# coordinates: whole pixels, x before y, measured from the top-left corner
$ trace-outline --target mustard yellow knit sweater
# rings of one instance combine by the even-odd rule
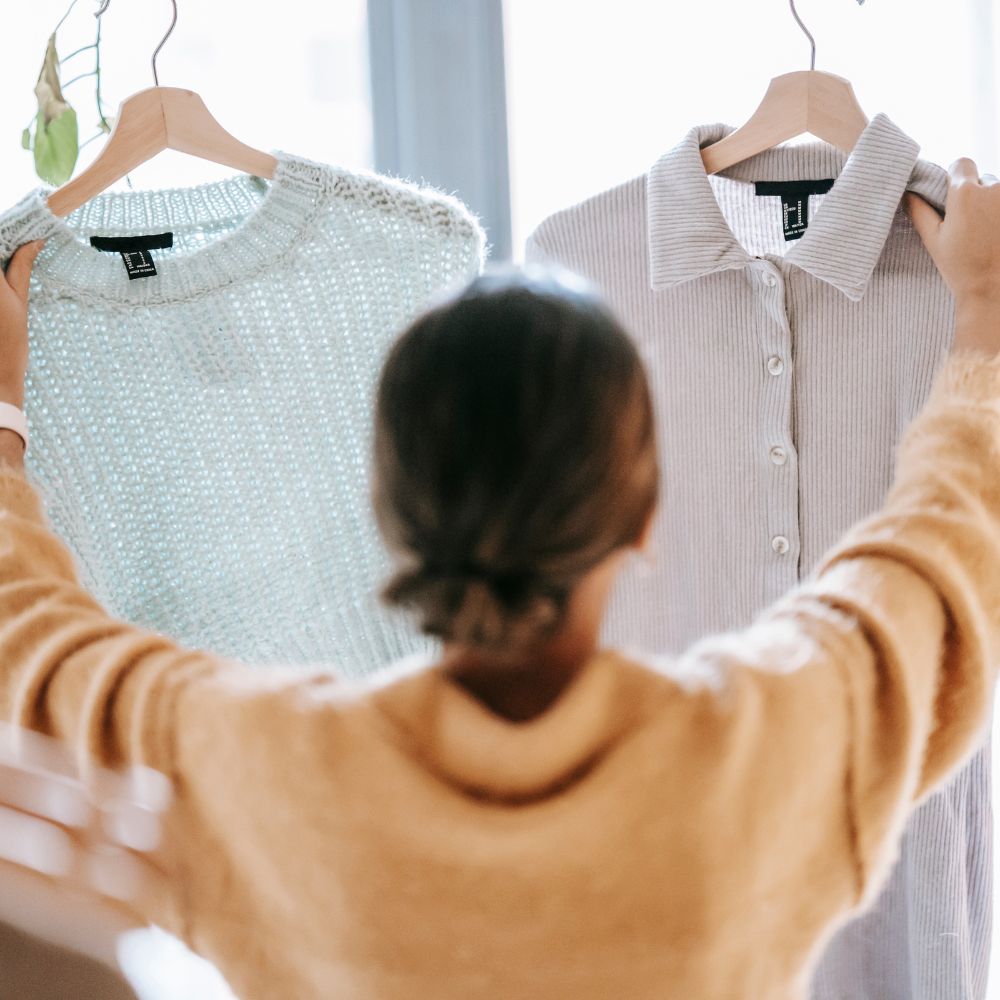
[[[172,776],[178,793],[167,823],[177,867],[173,890],[149,916],[216,963],[243,1000],[556,1000],[788,1000],[804,996],[810,968],[834,927],[871,898],[891,863],[907,811],[970,754],[984,729],[1000,645],[1000,363],[965,355],[943,366],[928,404],[900,446],[896,481],[881,512],[854,528],[809,579],[740,633],[707,638],[671,662],[606,650],[595,656],[550,709],[527,724],[502,721],[423,659],[395,663],[375,681],[346,682],[321,669],[254,669],[114,619],[79,585],[70,553],[46,525],[41,499],[29,481],[9,469],[0,474],[0,712],[4,718],[63,737],[87,760],[144,762]]]

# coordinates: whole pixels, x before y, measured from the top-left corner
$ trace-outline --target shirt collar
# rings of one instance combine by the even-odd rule
[[[839,289],[853,302],[862,299],[881,253],[905,189],[915,190],[942,210],[949,185],[946,171],[918,159],[919,147],[886,116],[878,113],[868,124],[850,155],[820,141],[775,147],[720,172],[720,176],[750,181],[837,178],[804,236],[786,253],[785,260]],[[700,149],[736,130],[731,125],[715,124],[694,127],[676,147],[660,158],[647,175],[647,209],[650,279],[653,290],[662,290],[711,273],[745,267],[753,258],[738,242],[721,211],[701,160]]]

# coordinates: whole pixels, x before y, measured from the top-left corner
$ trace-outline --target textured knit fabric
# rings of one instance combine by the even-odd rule
[[[103,193],[61,220],[47,209],[45,188],[35,189],[0,217],[0,261],[29,238],[48,237],[34,268],[30,292],[30,364],[25,405],[32,437],[29,466],[46,491],[54,525],[79,559],[83,581],[112,612],[188,643],[258,662],[330,662],[349,674],[429,646],[380,605],[376,595],[387,564],[369,509],[367,477],[373,392],[383,354],[403,325],[445,287],[468,281],[481,270],[485,234],[461,203],[439,192],[274,151],[279,163],[272,182],[245,174],[191,188]],[[151,251],[158,274],[130,281],[119,255],[92,248],[90,236],[129,236],[173,232],[173,248]]]
[[[0,715],[50,733],[76,748],[81,764],[140,762],[172,775],[177,793],[165,824],[175,872],[171,891],[149,915],[217,964],[242,1000],[499,1000],[793,1000],[806,994],[810,965],[834,925],[873,896],[894,856],[908,809],[968,755],[985,729],[1000,639],[1000,359],[951,361],[902,447],[897,480],[882,511],[857,527],[826,556],[816,574],[765,611],[749,629],[702,640],[678,658],[644,662],[607,649],[593,656],[548,709],[528,722],[513,723],[495,715],[420,653],[398,663],[381,678],[346,682],[314,667],[253,669],[115,619],[77,582],[71,553],[46,526],[42,499],[28,478],[0,470]]]
[[[878,508],[890,483],[894,450],[907,424],[922,405],[953,336],[954,302],[899,203],[907,187],[943,208],[948,176],[940,167],[918,160],[918,146],[882,114],[869,123],[850,157],[821,142],[778,147],[707,177],[698,149],[734,131],[723,124],[695,128],[644,175],[548,218],[529,238],[527,260],[558,262],[596,282],[636,338],[652,382],[664,482],[663,500],[654,529],[654,562],[638,562],[623,575],[613,596],[604,639],[665,653],[676,652],[703,633],[739,627],[804,576],[849,525]],[[876,906],[834,940],[816,976],[815,1000],[982,1000],[987,984],[992,909],[992,823],[988,745],[952,783],[914,815],[893,877]],[[810,198],[810,225],[800,240],[785,241],[782,198],[757,195],[755,181],[835,180],[830,193]]]

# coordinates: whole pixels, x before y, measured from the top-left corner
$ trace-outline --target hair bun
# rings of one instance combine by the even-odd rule
[[[520,571],[496,571],[479,563],[467,562],[448,565],[432,562],[397,573],[383,590],[383,597],[388,601],[415,609],[422,613],[422,630],[447,641],[493,647],[524,644],[555,629],[561,618],[568,598],[569,588],[543,582],[536,574]]]

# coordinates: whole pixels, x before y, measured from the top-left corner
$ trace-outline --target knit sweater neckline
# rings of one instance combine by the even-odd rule
[[[600,649],[585,662],[551,705],[527,721],[513,721],[497,714],[443,670],[434,653],[415,653],[396,662],[380,675],[372,698],[377,708],[415,741],[425,762],[445,780],[476,796],[513,800],[536,799],[551,794],[586,773],[614,742],[621,729],[632,721],[634,712],[622,695],[623,655],[614,649]]]
[[[46,201],[53,189],[42,185],[29,192],[7,216],[7,222],[23,231],[23,239],[46,238],[46,244],[35,267],[44,271],[44,293],[94,302],[145,305],[187,301],[210,291],[254,279],[292,254],[323,206],[340,169],[276,149],[271,150],[277,162],[272,180],[244,173],[185,187],[102,192],[63,218],[53,214]],[[189,249],[153,252],[157,276],[129,281],[119,255],[91,247],[90,235],[118,236],[174,231],[176,245],[197,242],[199,232],[207,232],[204,245]],[[212,229],[222,229],[222,235],[212,235]]]

